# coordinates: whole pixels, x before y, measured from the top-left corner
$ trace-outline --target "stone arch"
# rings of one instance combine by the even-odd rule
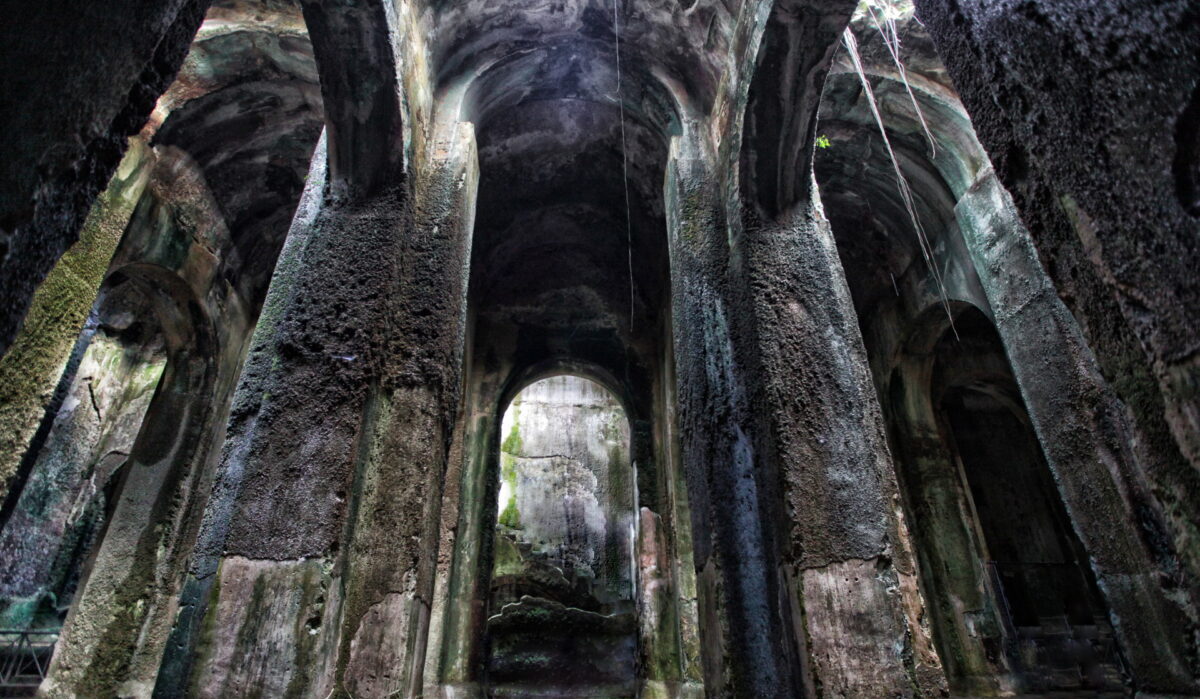
[[[156,666],[162,648],[158,644],[172,621],[171,594],[175,573],[174,563],[190,544],[189,525],[206,494],[199,483],[211,440],[219,341],[206,310],[188,283],[174,272],[154,264],[132,263],[115,269],[104,283],[99,303],[137,304],[126,318],[115,312],[113,331],[128,330],[148,321],[158,327],[164,348],[160,375],[136,427],[136,435],[109,489],[111,500],[102,533],[93,545],[54,658],[49,684],[69,681],[70,671],[87,671],[90,682],[113,687]]]
[[[487,647],[484,641],[489,614],[488,605],[495,553],[490,542],[499,513],[497,505],[501,476],[502,422],[509,405],[526,388],[548,378],[567,375],[590,381],[613,396],[629,423],[629,469],[636,482],[630,494],[633,517],[635,554],[633,606],[640,616],[620,623],[636,626],[628,632],[636,635],[637,673],[625,678],[643,689],[652,684],[677,684],[686,681],[682,660],[690,637],[679,627],[681,615],[695,629],[694,611],[680,605],[680,576],[691,573],[677,558],[691,554],[679,549],[678,537],[687,538],[678,526],[689,526],[685,494],[680,501],[681,482],[669,487],[652,485],[677,476],[678,463],[671,463],[673,428],[664,425],[669,416],[645,378],[625,371],[623,377],[602,357],[541,356],[508,367],[498,381],[474,380],[468,382],[461,471],[452,468],[448,478],[458,474],[461,479],[456,537],[442,624],[435,620],[430,643],[438,683],[451,686],[482,688],[486,677]]]
[[[592,362],[560,357],[555,357],[528,365],[512,374],[500,397],[501,404],[507,406],[522,391],[530,385],[544,379],[559,375],[569,375],[581,377],[597,384],[612,394],[621,404],[623,411],[628,415],[637,415],[638,406],[632,397],[630,387],[609,370]]]
[[[211,393],[215,356],[214,337],[207,315],[186,282],[169,270],[152,264],[129,264],[112,271],[102,285],[78,370],[74,375],[68,395],[34,461],[14,494],[0,537],[7,561],[3,594],[10,606],[13,599],[47,595],[60,616],[78,605],[94,568],[103,564],[104,548],[116,516],[135,526],[148,526],[152,512],[133,512],[126,501],[143,499],[148,493],[127,494],[131,484],[139,481],[138,469],[154,471],[156,479],[177,480],[179,472],[186,471],[209,411],[205,400]],[[35,615],[28,623],[54,623]]]
[[[980,695],[1065,689],[1120,690],[1123,681],[1121,661],[1106,612],[1032,426],[999,337],[990,319],[978,307],[957,301],[951,305],[954,327],[943,308],[931,307],[917,317],[882,394],[908,521],[913,530],[922,588],[929,605],[933,635],[953,691]],[[1007,478],[997,478],[1000,463],[1010,464]],[[1014,547],[1023,526],[1025,546]]]

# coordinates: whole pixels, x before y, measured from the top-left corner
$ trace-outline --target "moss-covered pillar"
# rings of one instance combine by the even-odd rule
[[[706,691],[737,696],[912,696],[944,692],[944,678],[927,629],[880,411],[856,317],[832,235],[810,173],[818,97],[831,54],[854,4],[793,0],[760,6],[761,45],[751,34],[745,39],[748,62],[726,87],[728,101],[698,123],[687,123],[672,143],[666,184],[681,449],[691,502]]]
[[[155,692],[161,696],[216,696],[259,689],[269,694],[299,693],[322,696],[339,687],[362,698],[410,693],[420,683],[437,540],[441,485],[458,397],[475,174],[474,138],[469,126],[455,124],[418,151],[410,179],[366,196],[334,197],[325,185],[324,167],[315,166],[272,284],[235,400],[224,456],[182,603],[182,613]]]
[[[389,346],[389,300],[395,294],[404,240],[412,228],[407,189],[401,177],[381,189],[355,196],[330,197],[323,168],[315,165],[271,285],[234,401],[223,455],[181,604],[183,608],[156,687],[159,696],[220,696],[258,690],[266,695],[301,694],[326,695],[337,683],[342,601],[345,584],[347,509],[354,500],[355,474],[372,446],[374,419]]]
[[[656,534],[662,538],[666,551],[654,551],[659,557],[652,562],[664,587],[655,591],[655,597],[645,602],[659,604],[668,617],[654,627],[644,617],[641,623],[644,635],[644,665],[648,669],[642,691],[643,696],[668,696],[695,697],[704,693],[701,641],[698,620],[697,580],[693,554],[691,513],[677,430],[677,387],[670,321],[668,319],[660,362],[662,369],[655,393],[654,441],[657,448],[657,469],[660,512],[650,512],[643,507],[641,516],[649,515],[655,521]],[[648,526],[640,530],[645,537]]]
[[[151,657],[160,654],[165,634],[155,633],[152,622],[164,615],[162,605],[170,603],[176,569],[174,558],[187,531],[180,521],[182,515],[180,485],[189,475],[208,422],[209,406],[192,398],[210,395],[212,374],[209,358],[189,355],[189,350],[177,346],[170,352],[165,366],[156,364],[162,375],[128,456],[121,465],[120,480],[102,538],[91,556],[86,578],[73,603],[41,693],[46,697],[109,696],[147,696],[155,668],[135,668],[135,658],[148,650]],[[141,368],[144,377],[130,388],[157,376],[152,365]]]
[[[192,506],[214,429],[210,418],[224,400],[213,392],[221,347],[208,312],[192,284],[174,271],[135,255],[138,261],[120,265],[110,273],[98,312],[102,324],[92,344],[99,350],[113,341],[123,354],[137,360],[125,375],[113,377],[124,392],[141,391],[150,407],[119,417],[125,424],[109,431],[128,447],[104,440],[97,454],[68,453],[62,464],[39,462],[30,480],[68,473],[67,464],[88,477],[88,486],[107,490],[105,524],[86,559],[87,571],[73,600],[43,691],[47,696],[146,694],[151,686],[173,612],[176,585],[195,532]],[[222,216],[206,187],[171,188],[176,173],[195,183],[190,173],[157,171],[115,259],[122,260],[148,236],[164,247],[188,251],[182,258],[211,257],[203,242],[209,236],[228,239]],[[76,379],[97,388],[110,367],[84,374],[84,366]],[[156,369],[163,373],[151,400],[155,364],[144,357],[166,354],[166,369],[159,358]],[[58,442],[57,424],[49,446]]]
[[[502,415],[501,390],[496,381],[481,380],[479,375],[487,373],[475,364],[465,391],[459,437],[458,460],[447,473],[443,555],[451,557],[442,567],[439,581],[438,618],[430,638],[430,652],[438,655],[429,659],[427,687],[431,696],[459,699],[483,697],[484,636],[486,629],[491,570],[482,563],[489,558],[495,531],[497,489],[496,476],[499,472],[500,424]]]
[[[990,168],[984,168],[960,198],[955,211],[1031,419],[1069,513],[1109,607],[1115,629],[1139,690],[1187,693],[1198,691],[1196,658],[1187,650],[1199,627],[1194,599],[1195,583],[1179,565],[1196,571],[1200,535],[1197,522],[1172,511],[1173,537],[1164,530],[1163,517],[1146,485],[1161,476],[1134,432],[1126,412],[1106,382],[1077,325],[1042,266],[1032,238],[1021,223],[1011,198]]]
[[[315,225],[323,208],[327,174],[327,137],[323,134],[315,150],[304,191],[274,271],[270,288],[253,335],[231,410],[225,449],[194,549],[191,565],[183,582],[175,624],[164,652],[154,691],[155,697],[182,697],[192,695],[189,683],[197,654],[207,652],[200,644],[206,618],[219,590],[217,578],[226,542],[238,504],[238,497],[248,474],[246,461],[253,446],[251,441],[261,403],[268,397],[265,386],[277,361],[274,344],[285,329],[286,316],[302,278],[308,245],[314,236]],[[315,565],[300,566],[297,591],[309,594],[314,584],[328,583],[321,573],[329,567],[318,560]],[[260,588],[266,588],[273,576],[267,570]],[[286,601],[294,601],[293,593],[289,589]],[[335,598],[329,601],[329,607],[337,607]],[[286,565],[280,565],[284,574],[290,572]],[[200,664],[211,659],[205,654]]]
[[[32,458],[26,459],[28,452],[46,437],[50,426],[46,411],[57,412],[53,399],[57,385],[91,309],[112,257],[148,180],[152,155],[140,138],[133,138],[128,151],[106,189],[96,201],[79,234],[79,240],[61,257],[34,294],[29,311],[18,335],[0,361],[0,500],[4,499],[13,484],[22,482],[26,476],[20,469],[23,459],[27,468],[32,466]]]
[[[677,388],[674,378],[674,353],[670,343],[670,322],[668,318],[664,323],[664,338],[659,361],[661,369],[654,386],[652,418],[643,437],[645,452],[634,462],[639,479],[649,476],[655,479],[652,485],[653,498],[643,497],[645,490],[639,485],[640,499],[637,551],[637,599],[639,638],[639,696],[655,699],[703,696],[703,670],[700,659],[700,640],[697,624],[696,579],[692,553],[691,518],[676,433],[675,401]],[[639,436],[635,428],[634,454],[636,459]]]

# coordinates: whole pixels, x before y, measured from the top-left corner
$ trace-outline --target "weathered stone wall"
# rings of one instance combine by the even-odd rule
[[[1133,416],[1140,437],[1143,466],[1170,523],[1179,556],[1193,578],[1197,575],[1196,521],[1200,474],[1198,467],[1197,352],[1197,223],[1194,207],[1196,104],[1200,33],[1196,6],[1176,1],[990,3],[984,6],[950,0],[926,0],[917,4],[982,142],[1032,237],[1041,262],[1094,353],[1102,375]]]
[[[67,400],[42,426],[49,437],[28,450],[20,476],[29,483],[10,499],[2,535],[13,541],[41,541],[38,552],[23,550],[8,569],[58,597],[58,613],[69,611],[44,692],[55,696],[100,693],[150,695],[175,616],[179,580],[186,565],[213,476],[212,449],[221,443],[233,388],[282,235],[277,222],[289,218],[321,117],[311,56],[296,8],[265,16],[226,6],[198,40],[200,57],[191,58],[136,141],[130,159],[96,207],[83,237],[96,225],[110,243],[80,268],[67,256],[52,275],[94,271],[104,282],[92,317],[59,381]],[[41,341],[52,358],[70,330],[44,324],[25,328],[17,342]],[[233,110],[246,83],[282,97],[260,105],[249,123]],[[97,353],[136,358],[164,376],[161,381],[137,381],[142,370],[117,371],[120,361],[94,367]],[[86,315],[96,292],[75,295],[55,321],[60,327]],[[108,403],[123,395],[131,402],[123,412]],[[86,523],[101,535],[84,540]],[[147,341],[157,349],[150,353],[137,349]]]
[[[8,621],[38,624],[36,603],[81,581],[45,688],[47,696],[485,696],[532,667],[540,684],[590,684],[616,696],[921,696],[1047,690],[1002,645],[1012,643],[972,511],[973,485],[954,465],[990,472],[1018,447],[1030,482],[1047,482],[1040,522],[1067,513],[1055,562],[1086,558],[1109,615],[1096,621],[1092,650],[1121,645],[1133,690],[1195,692],[1197,619],[1195,263],[1195,11],[1180,1],[919,3],[997,167],[994,173],[928,39],[916,27],[910,84],[935,133],[927,146],[907,91],[879,42],[863,41],[869,74],[931,245],[923,260],[858,79],[834,53],[851,0],[567,2],[317,2],[220,1],[148,125],[144,168],[129,161],[48,283],[0,375],[18,377],[0,420],[16,439],[0,468],[19,485],[1,514],[0,555],[19,560],[0,577]],[[66,16],[55,7],[29,11],[10,26],[53,39],[45,62],[30,37],[18,37],[1,94],[30,93],[8,137],[28,133],[0,175],[3,279],[16,302],[0,327],[3,346],[36,282],[71,239],[83,211],[178,62],[199,2]],[[601,425],[587,423],[589,458],[552,456],[580,446],[528,439],[501,416],[522,386],[561,372],[589,377],[612,391]],[[959,393],[988,379],[1011,450],[990,451]],[[135,30],[125,49],[97,51],[112,80],[75,70],[78,27],[111,31]],[[956,354],[954,319],[970,319],[990,342],[976,365]],[[79,92],[33,129],[54,70]],[[103,539],[84,541],[105,480],[112,499]],[[555,676],[537,663],[583,649],[586,660]],[[564,411],[519,400],[547,425]],[[74,340],[104,277],[96,319]],[[1115,663],[1087,687],[1119,684]],[[1004,518],[983,507],[993,544]],[[626,428],[608,425],[618,401],[629,414]],[[302,175],[323,118],[327,137]],[[811,166],[816,134],[828,135],[814,172]],[[95,552],[82,575],[76,552]]]
[[[20,333],[0,359],[0,441],[0,501],[5,500],[11,484],[21,487],[19,462],[45,438],[48,425],[45,416],[56,412],[63,397],[56,390],[118,244],[148,179],[152,159],[143,140],[135,139],[130,150],[85,222],[78,241],[66,252],[34,294]]]
[[[912,102],[874,27],[860,27],[861,54],[893,146],[914,193],[917,214],[932,238],[934,257],[953,308],[965,301],[993,318],[1059,491],[1108,603],[1112,622],[1138,684],[1186,687],[1185,646],[1195,604],[1171,591],[1181,580],[1178,555],[1164,533],[1168,526],[1146,478],[1158,456],[1103,376],[1074,319],[1058,297],[1005,190],[996,179],[941,64],[920,26],[902,27],[907,80],[934,135],[928,146]],[[817,170],[855,296],[878,388],[892,427],[912,525],[917,531],[922,565],[922,580],[952,685],[960,691],[988,694],[991,683],[1021,683],[1004,665],[1009,662],[971,637],[1002,636],[981,568],[971,573],[983,545],[958,524],[962,485],[941,478],[950,457],[937,424],[927,418],[930,385],[930,338],[948,330],[950,323],[926,263],[906,248],[905,235],[911,235],[907,213],[894,200],[895,183],[872,116],[848,60],[839,59],[827,89],[820,130],[830,136],[831,147],[818,152]]]
[[[612,605],[633,600],[634,487],[629,456],[629,427],[622,408],[615,398],[598,384],[578,377],[563,376],[540,380],[522,390],[510,405],[501,424],[501,467],[497,525],[501,534],[510,533],[517,545],[528,544],[532,555],[550,561],[570,579],[580,579],[599,603]]]

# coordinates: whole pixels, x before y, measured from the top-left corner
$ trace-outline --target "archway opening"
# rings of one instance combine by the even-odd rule
[[[572,375],[559,375],[534,382],[518,393],[507,407],[502,421],[493,564],[489,597],[487,673],[489,688],[499,696],[506,690],[601,693],[605,696],[634,696],[636,675],[637,632],[634,591],[636,504],[634,468],[630,455],[630,424],[620,400],[595,381]]]
[[[971,581],[971,566],[955,566],[966,578],[951,588],[964,589],[973,586],[984,591],[983,607],[975,616],[976,624],[992,615],[997,626],[980,634],[998,643],[1016,686],[1027,693],[1066,690],[1119,690],[1123,685],[1121,666],[1107,612],[1086,562],[1086,552],[1075,534],[1007,360],[1000,337],[991,322],[978,309],[969,309],[954,319],[958,337],[947,329],[933,347],[930,395],[938,432],[957,476],[965,527],[972,531],[979,578]]]

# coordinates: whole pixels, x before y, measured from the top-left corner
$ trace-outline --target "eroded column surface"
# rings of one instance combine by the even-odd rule
[[[474,131],[469,123],[440,123],[428,157],[415,180],[413,229],[406,234],[393,310],[389,364],[383,386],[387,396],[376,405],[374,440],[356,477],[353,529],[346,570],[348,576],[343,634],[350,643],[344,682],[347,690],[360,696],[417,695],[422,685],[438,552],[441,495],[459,399],[465,330],[467,281],[478,173]]]
[[[891,689],[907,694],[937,693],[942,687],[941,669],[923,620],[925,605],[918,592],[910,539],[901,515],[894,470],[856,316],[828,223],[817,200],[804,212],[778,222],[745,221],[743,269],[753,309],[759,381],[754,402],[770,412],[760,416],[760,433],[771,441],[789,534],[782,542],[784,577],[795,586],[790,592],[802,606],[815,678],[825,690],[867,695]]]
[[[1147,473],[1168,517],[1179,531],[1193,530],[1200,514],[1200,409],[1198,405],[1200,300],[1197,200],[1200,95],[1196,83],[1200,21],[1195,4],[1184,0],[1153,0],[971,3],[958,0],[922,0],[916,3],[1002,184],[1009,190],[1057,292],[1075,317],[1105,379],[1130,411],[1157,464]],[[1193,575],[1200,569],[1194,540],[1180,550]]]
[[[695,560],[700,591],[702,643],[708,691],[761,696],[837,693],[849,696],[914,695],[942,692],[945,681],[927,629],[879,410],[853,305],[810,172],[816,104],[833,47],[853,7],[786,2],[764,11],[761,49],[750,41],[757,62],[732,81],[729,110],[715,109],[711,124],[688,124],[672,144],[667,188],[676,364],[679,380],[680,439],[693,511]]]
[[[324,167],[316,164],[269,294],[236,398],[220,478],[209,507],[195,565],[182,602],[183,609],[157,694],[215,696],[257,688],[322,697],[339,685],[357,696],[386,696],[420,680],[441,484],[457,395],[465,307],[466,269],[474,186],[474,140],[469,128],[452,128],[416,166],[414,196],[402,181],[378,194],[336,199],[325,186]]]
[[[849,695],[896,691],[909,696],[938,689],[942,682],[936,656],[921,621],[922,605],[898,507],[895,480],[857,323],[828,226],[815,201],[784,221],[725,226],[721,198],[703,148],[677,140],[673,145],[669,187],[681,440],[692,499],[708,686],[761,695],[814,692],[814,684]]]
[[[382,346],[383,299],[390,290],[398,237],[406,225],[403,187],[364,200],[322,201],[324,178],[309,176],[309,192],[316,201],[302,202],[271,287],[234,402],[220,475],[207,512],[191,577],[183,593],[182,612],[155,692],[164,696],[240,694],[254,687],[280,695],[292,687],[316,694],[333,686],[340,611],[340,561],[336,555],[356,464],[370,440],[362,437],[368,396],[379,377],[377,348]],[[360,266],[362,259],[377,259],[381,264]]]
[[[5,96],[6,107],[0,114],[0,132],[7,134],[0,143],[0,296],[7,301],[0,311],[0,352],[7,350],[28,309],[32,294],[64,251],[78,239],[80,227],[93,202],[117,166],[130,138],[140,130],[158,97],[172,81],[203,18],[209,0],[171,0],[167,2],[126,1],[102,7],[52,3],[12,13],[3,29],[3,69],[0,73],[0,94]]]
[[[984,168],[960,199],[955,211],[1019,385],[1076,531],[1082,540],[1114,620],[1114,626],[1139,687],[1159,691],[1195,691],[1195,668],[1188,665],[1190,639],[1196,628],[1194,592],[1165,531],[1153,498],[1146,490],[1142,459],[1126,416],[1102,376],[1090,349],[1040,264],[1032,239],[1019,221],[1012,201],[990,168]],[[1176,539],[1182,547],[1195,546],[1194,523]]]

